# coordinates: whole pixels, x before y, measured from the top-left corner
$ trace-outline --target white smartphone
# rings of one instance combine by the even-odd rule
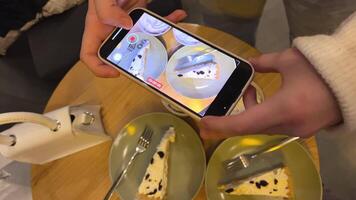
[[[133,9],[129,14],[134,22],[133,26],[129,31],[118,27],[104,42],[98,52],[99,57],[106,63],[110,65],[137,83],[153,92],[170,103],[180,108],[194,118],[199,119],[208,115],[222,116],[230,113],[245,90],[253,78],[254,70],[250,64],[245,60],[201,38],[153,13],[143,8]]]

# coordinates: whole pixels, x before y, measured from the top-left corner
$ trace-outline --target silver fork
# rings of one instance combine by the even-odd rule
[[[151,128],[147,126],[146,126],[138,141],[138,143],[135,149],[135,153],[133,154],[124,170],[122,171],[118,177],[113,183],[111,187],[105,197],[104,200],[109,200],[112,196],[113,193],[115,189],[120,183],[123,178],[126,174],[129,167],[132,163],[136,156],[145,151],[148,147],[151,141],[151,139],[153,132]]]
[[[261,148],[256,152],[252,154],[243,154],[235,158],[223,161],[223,169],[227,172],[233,172],[244,168],[248,168],[251,160],[259,155],[277,150],[281,148],[290,143],[299,139],[299,137],[287,137],[280,142],[276,144],[275,145],[275,140],[270,143],[268,143]]]

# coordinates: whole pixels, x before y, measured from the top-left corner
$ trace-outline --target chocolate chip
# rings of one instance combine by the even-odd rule
[[[145,177],[145,181],[146,180],[150,177],[150,174],[148,172]]]
[[[224,191],[227,193],[230,193],[234,191],[234,189],[232,188],[230,188]]]
[[[261,186],[266,187],[268,184],[268,182],[264,180],[261,180],[260,183]]]
[[[153,164],[154,162],[154,158],[152,158],[150,162],[150,164]]]
[[[251,181],[248,183],[253,184],[254,184],[254,181]]]
[[[184,76],[181,74],[176,75],[179,77],[180,77]]]
[[[273,189],[273,191],[278,191],[278,189]]]
[[[156,153],[158,154],[160,158],[163,158],[165,154],[163,153],[165,152],[160,151]]]
[[[275,185],[278,184],[278,180],[276,179],[274,179],[274,183]]]
[[[269,192],[269,194],[272,194],[272,192]]]
[[[150,182],[153,180],[151,179],[147,180]]]
[[[153,195],[157,193],[157,189],[154,189],[154,191],[148,193],[147,195]]]
[[[142,56],[143,55],[138,55],[138,59],[139,57],[141,60]]]
[[[161,191],[163,186],[162,185],[162,180],[160,180],[158,190]]]
[[[200,71],[201,74],[205,74],[205,72],[204,71]]]
[[[133,60],[134,63],[135,59],[135,57]]]
[[[146,189],[149,189],[149,186],[147,186]]]
[[[261,186],[259,182],[256,182],[255,184],[258,189],[261,189]]]
[[[262,187],[266,187],[268,184],[268,182],[264,180],[262,180],[258,182],[255,182],[256,187],[259,189],[261,189],[261,185]]]

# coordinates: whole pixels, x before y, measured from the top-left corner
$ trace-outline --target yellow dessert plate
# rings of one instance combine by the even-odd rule
[[[220,179],[222,167],[222,162],[227,159],[231,159],[242,152],[250,151],[259,146],[271,140],[283,137],[284,136],[271,136],[260,135],[256,136],[248,136],[234,137],[226,140],[221,144],[218,147],[213,154],[209,162],[207,169],[205,185],[206,193],[209,200],[267,200],[265,199],[276,200],[277,198],[262,196],[254,196],[250,195],[238,196],[229,195],[218,189],[218,180]],[[289,144],[281,149],[284,157],[284,165],[289,169],[290,175],[289,177],[291,182],[292,192],[292,200],[322,200],[322,189],[321,178],[311,157],[307,150],[297,142],[294,142]]]
[[[117,177],[127,164],[137,144],[138,139],[142,132],[145,126],[149,126],[154,132],[149,148],[143,153],[138,156],[129,169],[127,174],[117,188],[116,191],[121,200],[131,200],[136,199],[138,189],[149,163],[163,135],[169,126],[174,126],[176,133],[176,141],[171,144],[169,152],[168,183],[167,199],[172,200],[191,200],[196,196],[202,186],[206,169],[206,161],[204,149],[196,131],[183,120],[167,113],[149,113],[141,116],[133,120],[123,127],[114,142],[110,150],[109,171],[111,180]]]

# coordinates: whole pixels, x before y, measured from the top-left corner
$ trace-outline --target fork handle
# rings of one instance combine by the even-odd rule
[[[135,158],[139,153],[140,152],[135,151],[135,152],[131,158],[130,159],[130,160],[124,170],[121,172],[117,178],[113,183],[111,187],[108,192],[104,198],[104,200],[109,200],[112,196],[117,186],[119,185],[123,178],[126,174],[129,167],[132,163]]]
[[[251,157],[257,156],[257,155],[266,153],[274,151],[279,149],[285,146],[290,143],[299,139],[301,138],[299,137],[288,137],[284,139],[283,140],[276,144],[272,144],[276,141],[272,141],[269,145],[268,143],[265,148],[259,149],[261,150],[257,152]]]

